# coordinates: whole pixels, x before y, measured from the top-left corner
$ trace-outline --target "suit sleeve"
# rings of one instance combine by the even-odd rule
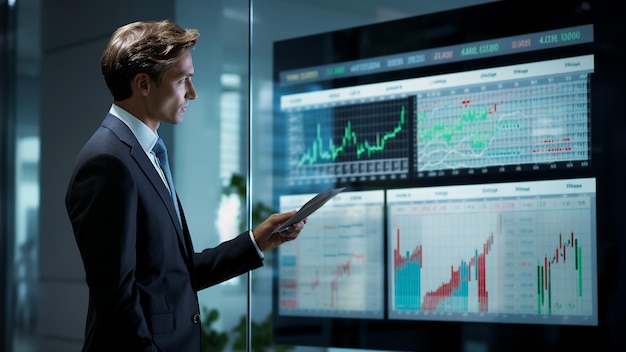
[[[66,205],[83,262],[90,293],[90,300],[93,307],[97,325],[105,331],[115,331],[129,349],[135,351],[156,351],[139,300],[137,285],[135,281],[136,245],[137,189],[134,179],[126,166],[117,157],[110,155],[100,155],[84,162],[77,170],[70,184],[66,197]]]
[[[227,280],[240,275],[248,271],[259,267],[263,265],[263,261],[260,257],[248,233],[249,232],[245,232],[230,240],[223,242],[216,247],[206,249],[201,252],[194,255],[196,286],[198,290],[200,290]]]

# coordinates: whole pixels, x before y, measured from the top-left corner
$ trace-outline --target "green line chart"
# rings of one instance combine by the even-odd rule
[[[300,159],[299,165],[310,164],[318,162],[330,161],[334,162],[340,157],[348,152],[348,148],[354,148],[354,155],[357,159],[370,158],[376,153],[385,151],[385,146],[388,141],[394,139],[403,129],[406,124],[406,106],[401,106],[400,117],[396,127],[390,131],[382,134],[377,134],[374,141],[371,142],[367,140],[360,142],[356,132],[352,129],[352,121],[348,119],[347,124],[344,128],[344,132],[339,145],[335,146],[331,138],[329,140],[326,147],[321,134],[321,125],[317,123],[317,133],[316,138],[311,147]]]
[[[303,184],[324,181],[346,180],[350,181],[408,177],[412,130],[414,123],[415,96],[409,97],[357,103],[288,112],[288,135],[287,139],[289,182],[293,184]]]

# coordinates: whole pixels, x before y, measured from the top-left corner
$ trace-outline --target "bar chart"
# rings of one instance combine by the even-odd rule
[[[581,180],[582,186],[574,193],[568,185],[579,183],[559,180],[471,186],[434,187],[430,189],[396,190],[390,191],[388,207],[390,236],[389,240],[390,318],[405,319],[438,318],[468,320],[489,317],[497,321],[530,322],[576,320],[583,324],[595,322],[596,296],[593,273],[595,269],[595,213],[595,192],[591,180]],[[530,193],[523,196],[518,193]]]

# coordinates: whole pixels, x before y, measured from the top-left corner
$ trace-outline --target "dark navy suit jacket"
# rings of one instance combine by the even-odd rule
[[[214,247],[195,254],[181,203],[182,228],[179,223],[169,192],[150,160],[129,128],[115,116],[108,114],[100,126],[79,153],[66,195],[66,206],[84,266],[89,293],[89,302],[83,351],[143,351],[200,352],[201,329],[197,291],[244,273],[263,264],[247,232]]]

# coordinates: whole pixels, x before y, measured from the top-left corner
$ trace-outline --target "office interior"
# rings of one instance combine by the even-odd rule
[[[169,19],[200,31],[200,40],[193,52],[198,99],[191,102],[182,125],[164,125],[158,130],[170,149],[177,190],[185,208],[195,249],[206,248],[231,238],[256,221],[253,209],[260,204],[275,204],[272,175],[274,171],[273,119],[275,112],[273,50],[274,42],[497,2],[508,2],[542,11],[543,2],[472,0],[409,1],[397,0],[272,0],[256,1],[142,0],[101,2],[26,0],[0,0],[0,261],[1,297],[0,352],[56,352],[81,351],[88,298],[83,269],[64,204],[65,192],[76,154],[107,113],[112,100],[102,79],[99,66],[102,49],[114,29],[132,21]],[[272,326],[276,302],[276,258],[269,254],[264,267],[199,293],[204,327],[213,344],[205,347],[205,351],[312,351],[377,350],[438,351],[442,348],[466,352],[545,350],[594,349],[602,342],[615,351],[626,349],[626,338],[622,336],[626,322],[626,257],[626,234],[619,218],[624,209],[616,200],[624,194],[622,161],[626,154],[624,113],[603,107],[601,122],[603,133],[594,136],[605,149],[591,151],[602,156],[602,184],[598,184],[598,212],[605,211],[597,238],[611,238],[596,245],[597,272],[597,324],[574,326],[558,324],[518,324],[475,322],[449,324],[441,320],[406,323],[351,320],[309,321],[288,332],[278,344]],[[600,49],[618,58],[625,53],[619,37],[626,32],[611,1],[590,1],[604,10],[602,19],[611,24],[615,35],[603,41]],[[623,99],[624,87],[616,91],[603,91],[603,102]],[[586,6],[586,1],[558,0],[549,6]],[[622,66],[611,75],[616,81],[625,79],[624,70]],[[425,342],[395,343],[407,340],[407,333]]]

